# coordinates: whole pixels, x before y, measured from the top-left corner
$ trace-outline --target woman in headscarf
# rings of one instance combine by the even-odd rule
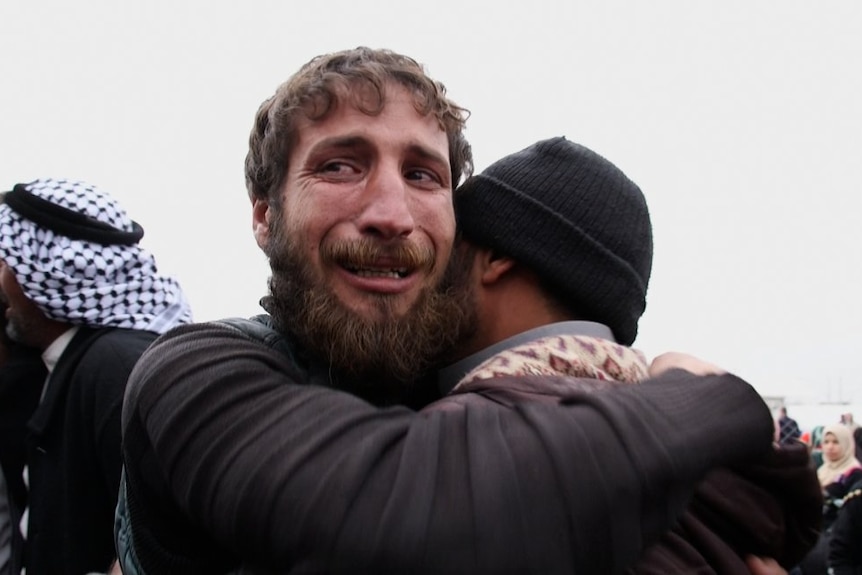
[[[824,494],[823,517],[821,536],[817,544],[795,569],[791,571],[791,575],[825,575],[827,571],[827,558],[831,536],[831,527],[838,517],[843,501],[851,486],[862,478],[862,464],[855,456],[855,442],[850,428],[842,423],[836,423],[823,427],[821,447],[823,462],[817,469],[817,476]]]
[[[824,506],[823,529],[828,529],[837,517],[841,502],[848,492],[850,486],[862,478],[862,464],[855,456],[855,442],[850,428],[842,423],[834,423],[824,427],[822,445],[823,464],[818,467],[817,471],[818,479],[824,492]]]
[[[854,473],[862,474],[862,464],[855,456],[855,443],[850,427],[839,423],[824,426],[822,445],[823,463],[817,470],[818,479],[827,496],[844,496],[851,481],[848,476]]]

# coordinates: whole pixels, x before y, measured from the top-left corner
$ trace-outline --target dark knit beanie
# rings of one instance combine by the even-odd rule
[[[497,250],[533,270],[586,319],[609,325],[620,344],[631,345],[636,338],[638,322],[645,309],[647,288],[651,270],[653,250],[651,222],[645,199],[640,189],[613,164],[594,152],[562,137],[542,141],[493,163],[481,173],[468,179],[455,193],[454,201],[459,230],[473,244]]]

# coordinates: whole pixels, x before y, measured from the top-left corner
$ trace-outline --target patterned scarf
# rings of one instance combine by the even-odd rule
[[[648,365],[643,352],[601,338],[573,335],[556,335],[537,339],[496,354],[469,372],[454,388],[453,392],[465,391],[471,382],[500,376],[543,375],[564,375],[581,378],[623,383],[637,383],[648,376]]]
[[[26,184],[20,184],[4,195],[0,210],[0,256],[13,271],[24,293],[51,319],[78,325],[130,328],[163,333],[176,325],[192,322],[191,311],[177,280],[159,274],[153,256],[137,244],[144,232],[108,194],[87,183],[64,180],[42,179]]]

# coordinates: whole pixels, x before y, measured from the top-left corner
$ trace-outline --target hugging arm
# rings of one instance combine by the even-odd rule
[[[131,377],[123,418],[128,490],[136,550],[147,572],[156,566],[148,556],[152,545],[193,556],[184,572],[207,572],[215,543],[222,557],[269,570],[386,571],[436,572],[522,568],[540,571],[545,567],[585,573],[618,573],[673,523],[699,478],[710,468],[749,459],[769,448],[772,430],[770,412],[748,384],[730,375],[699,377],[675,369],[654,380],[613,393],[572,395],[559,404],[530,404],[513,409],[480,407],[420,414],[401,407],[380,409],[344,392],[301,383],[301,375],[289,359],[228,329],[207,324],[177,329],[151,346]],[[171,526],[200,531],[186,546],[163,534]]]

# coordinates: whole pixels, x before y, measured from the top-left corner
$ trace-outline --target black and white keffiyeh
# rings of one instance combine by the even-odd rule
[[[163,333],[174,326],[192,321],[191,309],[176,279],[159,274],[153,256],[137,244],[144,232],[107,193],[86,182],[49,179],[41,179],[27,184],[19,184],[4,195],[0,208],[0,256],[13,271],[24,293],[51,319],[79,325],[123,327]]]

